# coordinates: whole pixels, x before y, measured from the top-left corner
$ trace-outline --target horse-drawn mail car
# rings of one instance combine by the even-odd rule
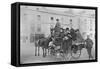
[[[81,35],[78,29],[76,30],[73,29],[69,30],[68,28],[64,29],[61,28],[61,30],[60,28],[61,32],[56,32],[60,34],[58,35],[59,34],[56,35],[54,31],[54,36],[52,37],[53,39],[52,43],[51,47],[52,45],[51,50],[51,54],[64,57],[67,61],[68,59],[66,58],[69,58],[69,61],[72,57],[74,59],[78,59],[81,55],[81,50],[84,48],[86,48],[86,42]],[[68,55],[69,54],[71,55],[70,59]],[[59,53],[60,53],[60,55],[56,55]]]

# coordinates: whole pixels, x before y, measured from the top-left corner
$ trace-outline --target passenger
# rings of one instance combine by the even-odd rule
[[[76,32],[76,38],[77,42],[83,42],[84,40],[78,28],[75,32]]]
[[[74,40],[76,40],[76,36],[77,36],[74,29],[72,27],[70,30],[70,34],[72,38],[72,40],[76,41]]]

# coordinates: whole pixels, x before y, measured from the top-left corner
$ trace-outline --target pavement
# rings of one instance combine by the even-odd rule
[[[20,53],[21,62],[22,64],[27,63],[39,63],[43,62],[41,63],[46,62],[54,62],[65,61],[64,59],[60,57],[60,58],[55,57],[57,56],[53,56],[46,54],[48,55],[44,58],[42,55],[42,49],[40,49],[40,56],[35,56],[35,47],[34,43],[24,43],[22,44],[21,42]],[[68,61],[71,60],[69,61],[83,60],[89,60],[88,56],[87,51],[84,47],[81,51],[81,55],[79,59],[73,59],[69,53],[67,56],[66,61]],[[93,58],[95,55],[94,49],[93,48],[92,52]]]

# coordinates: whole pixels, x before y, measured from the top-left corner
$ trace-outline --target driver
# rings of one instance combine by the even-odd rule
[[[58,37],[60,34],[61,26],[59,20],[60,19],[56,19],[57,22],[54,29],[55,31],[55,37]]]

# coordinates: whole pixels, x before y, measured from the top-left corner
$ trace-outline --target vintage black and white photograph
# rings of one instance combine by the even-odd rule
[[[94,60],[96,59],[95,54],[96,47],[95,46],[95,11],[94,9],[90,9],[72,8],[53,7],[39,6],[35,6],[21,5],[20,8],[20,62],[21,64],[34,63],[40,63],[51,62],[70,61],[87,60]]]

